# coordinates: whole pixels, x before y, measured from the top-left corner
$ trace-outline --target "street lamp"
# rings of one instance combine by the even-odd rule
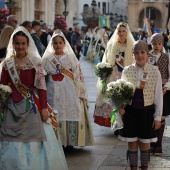
[[[9,12],[10,16],[12,14],[12,10],[14,7],[16,3],[17,2],[15,2],[12,0],[8,0],[8,2],[5,2],[6,5],[9,10]]]
[[[93,16],[94,18],[95,8],[97,5],[95,0],[92,0],[91,6],[93,7]]]
[[[63,15],[65,16],[65,20],[66,20],[66,16],[70,13],[66,10],[67,8],[67,0],[62,0],[64,1],[64,5],[65,9],[64,8]]]

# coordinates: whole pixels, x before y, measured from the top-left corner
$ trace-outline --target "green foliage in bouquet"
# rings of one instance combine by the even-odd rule
[[[101,87],[103,93],[105,91],[106,81],[107,79],[111,74],[113,70],[113,67],[108,63],[100,62],[102,63],[98,63],[94,68],[94,71],[97,77],[98,76],[101,80]]]
[[[100,50],[100,56],[103,56],[105,51],[104,50]]]
[[[89,46],[90,42],[89,40],[83,40],[83,44],[87,47]]]
[[[99,51],[101,46],[100,42],[99,44],[98,42],[96,49],[96,51]]]
[[[103,62],[99,63],[94,67],[94,69],[96,76],[97,76],[102,80],[106,80],[111,74],[113,70],[113,67],[108,63],[101,63]]]
[[[114,108],[111,113],[111,116],[112,130],[115,130],[123,128],[123,122],[120,115],[119,114],[119,110],[124,108],[126,105],[130,104],[132,99],[134,95],[134,92],[135,88],[133,84],[129,82],[127,82],[121,79],[120,79],[115,82],[112,82],[107,85],[107,89],[105,94],[106,102],[107,102]]]
[[[107,85],[106,95],[105,95],[106,97],[112,105],[118,109],[124,108],[126,105],[130,103],[133,97],[134,93],[134,87],[132,83],[124,81],[125,80],[120,79],[115,82],[112,82]]]

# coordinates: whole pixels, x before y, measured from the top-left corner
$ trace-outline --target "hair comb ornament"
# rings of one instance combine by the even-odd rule
[[[118,29],[120,26],[124,26],[126,28],[128,24],[124,22],[120,22],[117,27]]]
[[[64,37],[64,35],[60,29],[56,29],[53,33],[53,37],[57,35],[59,35],[63,37]]]

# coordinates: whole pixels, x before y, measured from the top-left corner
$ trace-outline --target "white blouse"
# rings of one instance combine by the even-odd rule
[[[162,81],[160,72],[158,69],[158,73],[157,80],[155,86],[154,104],[155,107],[154,120],[158,120],[160,121],[162,116],[163,108],[163,100],[162,85]],[[139,87],[140,81],[143,75],[144,69],[143,67],[138,67],[136,78],[137,78],[136,83],[137,87]],[[126,80],[126,78],[124,76],[126,75],[122,74],[122,79]]]

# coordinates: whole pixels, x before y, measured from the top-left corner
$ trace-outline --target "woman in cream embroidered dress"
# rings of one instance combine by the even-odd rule
[[[20,26],[15,29],[12,35],[8,45],[6,58],[1,64],[1,79],[0,83],[6,85],[10,84],[12,92],[6,107],[4,111],[4,120],[0,127],[0,169],[3,170],[46,170],[66,170],[68,169],[60,141],[57,139],[53,129],[51,125],[46,123],[48,117],[46,88],[45,79],[43,74],[43,70],[41,64],[41,59],[36,48],[34,43],[28,31],[24,27]],[[23,94],[15,83],[16,79],[23,86],[28,90],[32,91],[37,90],[41,107],[41,113],[36,109],[33,104],[22,95]]]
[[[81,71],[80,65],[72,49],[62,33],[58,29],[54,33],[52,38],[43,56],[43,64],[44,68],[47,73],[47,84],[48,100],[50,104],[53,108],[58,110],[59,114],[59,132],[61,139],[62,145],[80,146],[93,145],[94,141],[88,109],[88,100],[87,93],[82,72]]]
[[[117,26],[116,30],[107,44],[107,48],[106,49],[103,57],[102,62],[106,62],[113,66],[113,70],[111,75],[107,80],[107,84],[112,81],[117,81],[115,80],[120,79],[124,66],[126,66],[132,63],[133,62],[132,51],[131,53],[132,46],[135,41],[129,29],[129,27],[127,23],[122,22],[117,25]],[[96,105],[94,113],[94,122],[102,126],[110,127],[111,126],[110,122],[111,112],[112,108],[107,104],[103,102],[104,93],[102,92],[101,87],[101,82],[99,79],[97,85],[98,91],[98,95],[96,101]]]

